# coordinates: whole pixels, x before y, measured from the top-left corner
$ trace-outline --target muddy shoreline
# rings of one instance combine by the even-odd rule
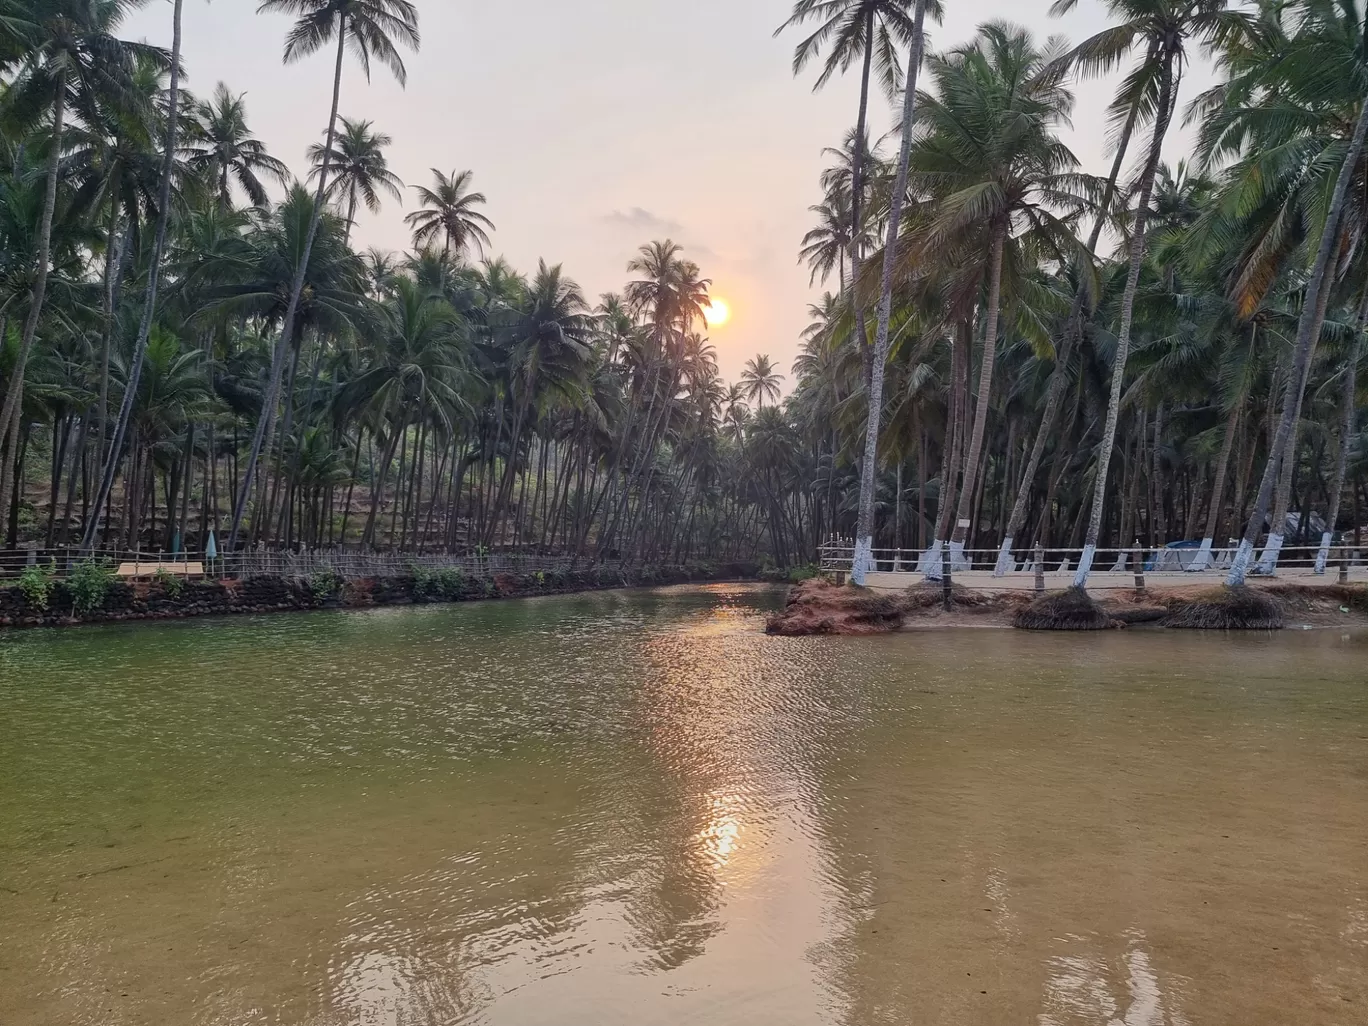
[[[956,585],[952,591],[951,609],[945,609],[941,585],[929,582],[900,592],[881,592],[813,580],[791,588],[784,610],[769,617],[767,633],[784,636],[826,635],[860,635],[947,628],[1015,628],[1018,614],[1036,599],[1030,592],[969,589]],[[1253,582],[1253,590],[1275,600],[1282,611],[1285,629],[1368,626],[1368,588],[1358,585],[1289,583],[1275,580]],[[1117,629],[1148,628],[1167,631],[1177,628],[1163,626],[1165,620],[1201,595],[1191,589],[1155,589],[1140,591],[1107,591],[1093,596],[1110,621],[1108,626]]]

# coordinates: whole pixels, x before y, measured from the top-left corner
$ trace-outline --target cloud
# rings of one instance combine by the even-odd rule
[[[679,234],[684,228],[679,222],[660,217],[641,207],[631,207],[626,212],[615,211],[600,218],[606,223],[627,228],[640,232],[663,234]]]

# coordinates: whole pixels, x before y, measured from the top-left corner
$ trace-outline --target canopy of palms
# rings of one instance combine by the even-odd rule
[[[1307,546],[1321,564],[1360,527],[1368,497],[1359,364],[1368,305],[1363,5],[1345,0],[1226,6],[1212,0],[1116,0],[1109,28],[1075,47],[990,23],[966,43],[918,51],[934,3],[799,3],[800,67],[859,74],[864,116],[832,142],[814,182],[814,229],[798,246],[813,278],[841,286],[812,305],[787,381],[774,360],[714,349],[704,329],[711,282],[691,251],[668,239],[647,241],[624,267],[619,290],[590,303],[567,268],[539,260],[524,273],[493,253],[493,226],[469,172],[436,175],[408,219],[413,251],[365,250],[351,226],[363,206],[399,223],[386,140],[370,123],[336,118],[349,53],[405,76],[401,52],[417,43],[416,12],[402,2],[296,2],[267,5],[292,15],[288,59],[328,48],[334,91],[306,191],[250,132],[243,96],[223,84],[202,101],[181,93],[167,53],[122,39],[120,3],[38,0],[0,22],[0,284],[1,502],[12,542],[142,547],[200,543],[226,517],[263,543],[554,552],[584,559],[809,561],[832,534],[886,547],[1002,551],[1007,566],[1039,544],[1061,563],[1091,546],[1122,567],[1132,547],[1190,541],[1202,566],[1240,558],[1274,569],[1283,543]],[[1124,76],[1106,116],[1118,147],[1106,182],[1081,175],[1061,141],[1077,77],[1112,68]],[[904,87],[895,159],[870,142],[869,86]],[[1197,147],[1166,165],[1157,155],[1184,109],[1195,119]],[[1216,85],[1188,104],[1181,72],[1201,55],[1214,57]]]

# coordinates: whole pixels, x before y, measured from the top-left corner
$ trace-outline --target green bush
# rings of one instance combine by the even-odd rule
[[[815,564],[808,564],[791,568],[788,573],[788,580],[795,584],[818,577],[820,573],[819,567]]]
[[[158,584],[166,596],[174,601],[180,598],[184,588],[184,579],[179,576],[168,571],[164,568],[159,568],[153,576],[154,582]]]
[[[73,613],[88,614],[102,607],[111,585],[115,580],[114,565],[106,560],[87,559],[79,563],[71,572],[66,581],[67,590],[73,601]]]
[[[409,567],[414,582],[413,593],[415,598],[442,600],[453,600],[461,598],[465,591],[465,576],[458,568],[442,568],[434,571],[414,564]]]
[[[40,612],[46,612],[49,607],[50,597],[55,575],[55,561],[50,561],[49,566],[33,565],[27,567],[19,579],[18,586],[25,597],[26,603],[33,609]]]
[[[321,601],[329,600],[339,595],[343,591],[344,581],[339,575],[330,570],[320,570],[309,579],[310,594],[315,598]]]
[[[433,593],[435,588],[435,575],[424,567],[410,562],[409,567],[410,574],[413,579],[412,593],[415,598],[427,598],[434,597]]]
[[[446,568],[437,572],[436,576],[438,589],[441,597],[450,600],[458,599],[464,595],[466,585],[465,577],[462,571],[456,568]]]

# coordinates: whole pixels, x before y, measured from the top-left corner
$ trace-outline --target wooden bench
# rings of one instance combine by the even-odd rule
[[[127,562],[119,565],[115,573],[119,579],[133,579],[153,576],[160,571],[182,577],[203,577],[205,573],[203,562],[182,561],[142,562]]]

